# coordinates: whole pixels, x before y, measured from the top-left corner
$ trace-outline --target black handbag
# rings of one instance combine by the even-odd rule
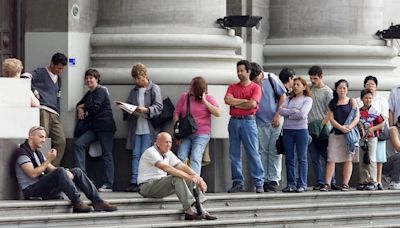
[[[189,136],[193,133],[197,131],[197,126],[195,121],[193,117],[190,112],[190,97],[189,92],[187,96],[186,107],[186,114],[184,117],[180,117],[179,120],[175,123],[174,128],[174,137],[177,139],[181,139],[185,138]]]
[[[172,119],[175,108],[169,97],[166,97],[163,101],[163,109],[161,114],[154,117],[150,120],[154,128],[156,129],[160,127],[166,122]]]
[[[283,130],[281,130],[280,134],[276,142],[276,146],[277,154],[285,154],[283,139]]]

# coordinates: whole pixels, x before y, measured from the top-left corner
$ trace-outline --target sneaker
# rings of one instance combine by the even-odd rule
[[[93,207],[95,211],[108,211],[106,212],[116,211],[118,209],[117,206],[114,205],[104,201],[100,202],[98,202],[92,203]]]
[[[306,191],[306,188],[302,187],[298,187],[300,188],[296,188],[296,192],[298,193],[302,193]]]
[[[314,189],[312,190],[319,190],[325,185],[323,184],[318,184],[312,188]]]
[[[283,189],[282,188],[282,192],[287,193],[293,193],[297,190],[295,189],[297,188],[288,186],[286,187]]]
[[[87,213],[92,211],[92,207],[85,203],[81,201],[77,205],[73,206],[73,213]]]
[[[140,190],[139,186],[135,183],[132,183],[130,186],[125,189],[125,192],[139,192]]]
[[[255,190],[256,193],[264,193],[264,191],[263,187],[259,186],[261,187],[256,187]]]
[[[112,187],[106,185],[102,185],[98,190],[100,192],[112,192],[113,191]]]
[[[331,190],[341,190],[341,187],[333,183],[331,183]]]
[[[365,184],[358,184],[356,188],[356,190],[364,190],[365,189],[367,185]]]
[[[268,190],[275,192],[277,191],[278,187],[278,183],[275,181],[271,181],[267,183]]]
[[[384,188],[382,184],[380,182],[377,186],[377,190],[384,190]]]
[[[390,189],[399,190],[400,190],[400,182],[391,181],[389,187]]]
[[[364,189],[365,190],[369,191],[373,191],[377,189],[375,185],[376,184],[371,183],[369,184],[367,184]]]
[[[228,193],[233,193],[242,192],[243,190],[243,185],[241,184],[235,184],[237,185],[233,185],[231,189],[228,190]]]

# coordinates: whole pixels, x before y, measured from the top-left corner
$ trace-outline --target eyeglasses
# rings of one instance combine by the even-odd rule
[[[39,127],[36,127],[30,130],[30,133],[32,133],[38,130],[45,130],[45,128],[41,126],[37,126]]]

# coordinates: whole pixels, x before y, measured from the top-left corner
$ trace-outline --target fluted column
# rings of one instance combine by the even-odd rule
[[[141,62],[147,65],[152,79],[160,84],[187,84],[193,76],[203,75],[210,84],[226,84],[235,80],[235,63],[241,58],[234,53],[242,44],[241,38],[234,36],[229,36],[226,30],[221,28],[215,23],[216,19],[226,15],[226,0],[154,0],[150,1],[142,0],[119,0],[113,1],[99,0],[99,8],[98,23],[92,36],[91,43],[93,48],[91,57],[93,66],[100,69],[104,78],[103,82],[109,84],[131,84],[130,69],[135,62]]]
[[[388,90],[393,87],[393,83],[399,83],[397,67],[398,65],[397,50],[386,45],[385,41],[378,39],[375,35],[376,31],[390,26],[383,23],[384,19],[384,4],[392,4],[388,1],[360,0],[341,1],[337,0],[330,1],[308,0],[300,1],[290,0],[270,0],[270,29],[269,36],[264,47],[264,66],[269,70],[277,72],[284,66],[292,66],[298,74],[307,75],[308,68],[315,63],[323,66],[328,84],[332,85],[338,78],[345,78],[349,80],[351,89],[359,90],[362,86],[362,81],[365,76],[370,74],[386,78],[379,81],[379,89]]]

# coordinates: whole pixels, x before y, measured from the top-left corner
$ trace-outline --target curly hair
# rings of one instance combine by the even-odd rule
[[[131,72],[131,76],[134,78],[136,78],[140,76],[145,77],[147,77],[147,69],[145,65],[141,63],[136,63],[138,64],[133,65]]]
[[[2,66],[2,73],[4,77],[14,77],[18,76],[19,72],[20,74],[23,68],[22,62],[18,59],[14,58],[8,58],[4,60]]]

